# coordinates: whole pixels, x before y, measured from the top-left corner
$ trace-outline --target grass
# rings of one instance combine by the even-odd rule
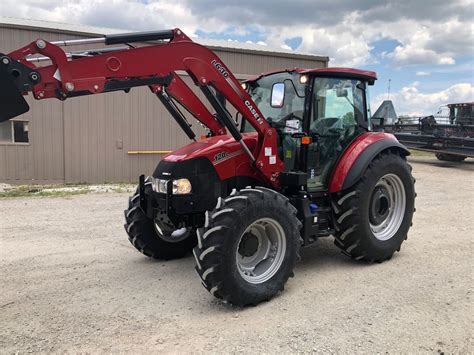
[[[67,184],[41,185],[11,185],[0,192],[0,199],[27,197],[62,197],[78,195],[90,193],[104,193],[111,192],[122,193],[134,191],[135,186],[131,184],[110,184],[92,185],[83,183],[77,184],[65,183]]]

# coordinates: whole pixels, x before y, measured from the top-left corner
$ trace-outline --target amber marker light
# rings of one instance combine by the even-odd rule
[[[304,145],[308,145],[312,143],[312,141],[311,137],[307,136],[303,136],[302,138],[301,136],[301,144]]]

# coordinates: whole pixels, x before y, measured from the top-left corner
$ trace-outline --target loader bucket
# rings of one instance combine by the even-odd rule
[[[0,123],[8,120],[29,111],[29,106],[18,88],[14,82],[13,77],[9,74],[4,66],[0,64]]]

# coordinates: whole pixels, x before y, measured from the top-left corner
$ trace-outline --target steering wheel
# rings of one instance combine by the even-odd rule
[[[296,111],[288,114],[281,118],[279,121],[284,121],[286,122],[287,120],[294,119],[298,120],[302,122],[303,120],[303,118],[296,115],[296,113],[304,113],[301,111]]]
[[[284,128],[286,127],[286,123],[288,120],[295,119],[301,122],[303,122],[303,118],[299,117],[295,115],[295,112],[292,112],[278,119],[275,119],[271,117],[267,117],[267,120],[270,125],[274,128]],[[302,114],[302,111],[295,111],[297,112],[301,112]]]
[[[322,124],[318,127],[314,127],[318,128],[319,134],[320,137],[325,138],[340,138],[341,134],[344,130],[345,129],[337,128],[330,126],[329,127],[323,124]],[[335,120],[339,120],[339,118],[335,117],[325,117],[323,122],[323,120],[322,120],[318,123],[324,123],[324,121]]]

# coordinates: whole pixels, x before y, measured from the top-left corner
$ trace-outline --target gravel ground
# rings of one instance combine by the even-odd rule
[[[51,198],[21,198],[0,200],[0,352],[146,352],[266,352],[334,352],[339,353],[474,352],[473,331],[473,292],[474,161],[457,164],[441,163],[430,157],[414,157],[412,161],[417,182],[417,212],[407,241],[391,261],[381,264],[367,265],[351,261],[332,244],[332,238],[327,238],[304,250],[301,259],[284,292],[270,302],[244,309],[224,305],[213,299],[201,285],[194,271],[192,258],[166,262],[153,261],[136,252],[127,241],[122,225],[122,212],[127,201],[126,193],[93,194]]]

